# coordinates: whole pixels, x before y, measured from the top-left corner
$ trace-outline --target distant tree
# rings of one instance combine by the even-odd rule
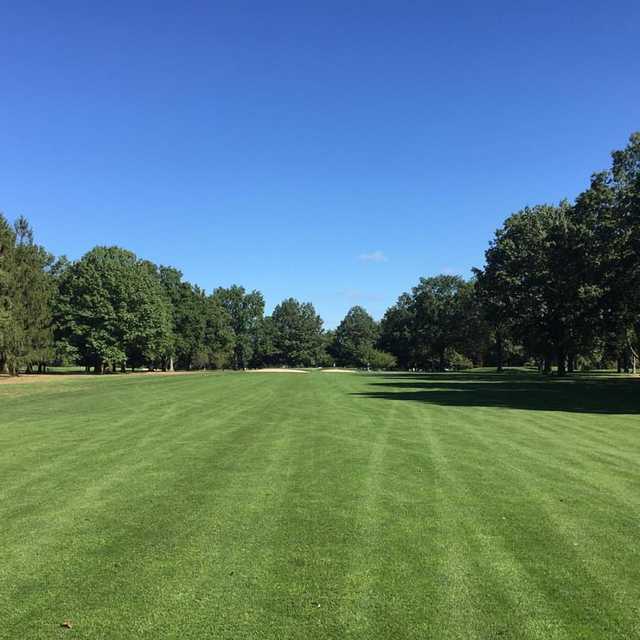
[[[133,253],[117,247],[96,247],[66,269],[60,278],[58,298],[55,312],[58,331],[77,352],[83,364],[95,367],[96,372],[102,372],[108,363],[114,368],[145,363],[152,367],[160,361],[169,347],[171,339],[171,311],[158,281]]]
[[[378,339],[379,331],[377,323],[361,306],[354,306],[349,311],[336,329],[332,352],[339,364],[343,365],[368,366],[367,358]]]
[[[257,347],[264,314],[264,298],[259,291],[253,291],[248,294],[242,286],[234,285],[228,288],[219,288],[214,291],[213,296],[226,311],[230,319],[230,326],[233,333],[233,342],[234,346],[233,365],[236,369],[246,368],[252,360]]]
[[[276,363],[291,366],[314,366],[320,358],[322,343],[322,320],[311,303],[301,303],[293,298],[289,298],[276,306],[271,317],[270,323],[273,328],[273,352],[272,357]]]
[[[333,349],[335,345],[335,330],[324,330],[321,337],[321,343],[317,362],[317,366],[324,367],[332,367],[335,363],[336,360],[333,354]]]
[[[53,288],[52,300],[53,330],[53,348],[52,363],[63,365],[73,364],[80,361],[80,356],[77,349],[69,342],[70,336],[60,324],[61,318],[56,312],[59,308],[60,294],[60,287],[66,271],[71,267],[71,263],[66,256],[60,256],[52,265],[49,272]]]
[[[465,338],[465,310],[466,298],[472,285],[459,276],[449,275],[439,275],[431,278],[421,278],[417,286],[412,289],[411,309],[414,320],[413,332],[417,352],[415,358],[420,361],[422,366],[429,367],[437,366],[442,371],[447,365],[447,349],[455,349]]]
[[[380,323],[380,333],[378,343],[380,349],[391,354],[396,358],[397,364],[402,370],[416,367],[415,316],[411,294],[403,293],[398,299],[396,303],[386,311]]]
[[[251,367],[257,368],[279,364],[279,352],[276,346],[276,329],[272,316],[267,316],[262,319],[257,330],[257,337],[250,364]]]
[[[201,367],[203,359],[206,360],[205,336],[207,317],[207,301],[204,291],[183,280],[181,272],[173,267],[160,266],[158,270],[158,277],[166,298],[170,305],[171,315],[172,339],[168,349],[169,353],[165,367],[171,369],[175,366],[187,370],[193,367]]]
[[[484,269],[474,269],[476,280],[476,293],[481,305],[481,310],[493,338],[497,371],[502,373],[505,360],[505,349],[510,337],[515,320],[512,308],[508,282],[501,270],[501,266],[498,261],[489,259],[491,254],[487,251],[487,263]]]
[[[615,260],[607,264],[607,270],[609,277],[607,301],[611,304],[610,313],[617,318],[610,323],[617,325],[618,340],[623,344],[626,352],[632,354],[634,362],[638,359],[640,348],[639,342],[640,332],[640,131],[630,135],[629,143],[624,149],[613,152],[610,184],[614,194],[614,228],[616,233],[612,244],[617,255]],[[605,256],[612,256],[601,244]],[[628,371],[628,357],[626,367]]]
[[[14,306],[13,321],[17,323],[21,334],[20,349],[17,354],[19,362],[26,366],[29,372],[35,364],[41,372],[53,355],[52,309],[54,290],[54,284],[49,271],[53,263],[53,257],[42,247],[35,244],[33,231],[25,217],[19,217],[15,224],[16,245],[14,255]]]
[[[230,315],[217,297],[209,296],[206,300],[206,306],[204,340],[204,345],[207,356],[207,363],[211,368],[220,369],[233,365],[235,340]]]
[[[466,286],[461,288],[459,295],[460,313],[462,325],[458,341],[455,348],[461,357],[457,360],[461,363],[465,359],[477,366],[483,366],[490,352],[492,344],[492,331],[484,312],[482,300],[478,294],[477,283],[475,278],[466,282]]]
[[[509,217],[501,228],[486,253],[486,266],[483,272],[478,274],[478,280],[489,314],[498,330],[508,325],[511,331],[549,370],[552,360],[557,362],[559,375],[564,375],[568,362],[573,362],[578,351],[589,339],[596,320],[599,291],[590,274],[590,268],[584,246],[586,239],[583,228],[575,224],[572,208],[565,201],[558,206],[542,205],[525,209]]]
[[[183,279],[181,272],[171,267],[159,267],[117,247],[96,247],[79,261],[55,260],[44,248],[36,244],[29,222],[22,216],[12,224],[0,213],[0,372],[16,373],[22,368],[43,370],[49,362],[81,362],[101,372],[106,365],[119,366],[240,368],[266,365],[351,365],[381,368],[459,368],[488,362],[502,365],[534,361],[547,372],[555,362],[560,376],[581,366],[609,366],[616,363],[620,371],[634,369],[640,354],[640,132],[632,134],[625,148],[613,152],[611,168],[592,175],[591,184],[574,202],[527,207],[508,217],[497,231],[485,255],[485,264],[470,282],[447,274],[423,279],[386,311],[379,326],[361,306],[352,308],[335,331],[322,331],[322,322],[312,305],[289,298],[277,306],[271,316],[265,319],[263,294],[236,286],[216,289],[211,296]]]
[[[4,215],[0,213],[0,372],[7,373],[11,370],[15,373],[17,365],[15,357],[16,345],[20,337],[16,333],[17,326],[12,322],[13,306],[13,296],[15,234],[13,229]]]
[[[23,365],[29,370],[36,364],[41,371],[53,354],[52,305],[54,289],[49,270],[53,261],[52,256],[40,246],[34,243],[33,231],[25,217],[18,218],[12,228],[4,216],[0,215],[0,369],[15,375]]]

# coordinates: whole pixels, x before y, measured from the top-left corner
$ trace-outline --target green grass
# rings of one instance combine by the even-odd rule
[[[640,638],[640,382],[629,378],[581,377],[552,381],[526,374],[365,375],[314,372],[306,375],[244,373],[63,378],[28,384],[0,384],[0,637],[23,640],[65,637],[89,639],[404,638],[517,639]],[[59,626],[66,618],[74,624],[69,631]]]

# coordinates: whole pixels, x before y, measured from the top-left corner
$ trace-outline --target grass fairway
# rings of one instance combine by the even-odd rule
[[[83,639],[317,639],[507,639],[640,638],[640,382],[596,376],[554,381],[524,374],[365,375],[312,372],[306,375],[243,373],[65,378],[27,384],[0,384],[0,638],[26,640],[65,637]],[[72,629],[59,627],[68,618]]]

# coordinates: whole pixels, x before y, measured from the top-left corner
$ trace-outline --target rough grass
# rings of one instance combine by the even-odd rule
[[[640,638],[640,386],[636,380],[588,377],[549,381],[523,374],[366,375],[330,376],[319,372],[304,376],[258,376],[239,373],[63,379],[40,384],[0,386],[0,638],[164,639],[403,638],[517,639]]]

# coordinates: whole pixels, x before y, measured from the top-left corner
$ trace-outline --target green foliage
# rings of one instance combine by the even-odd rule
[[[221,369],[233,366],[235,338],[231,323],[231,318],[229,313],[217,296],[209,296],[206,301],[205,329],[203,341],[207,356],[207,366],[214,369]]]
[[[446,349],[454,348],[465,340],[466,334],[466,323],[468,319],[465,314],[468,309],[468,299],[472,294],[473,285],[458,276],[448,275],[440,275],[430,278],[421,278],[419,284],[412,289],[411,309],[414,319],[414,328],[417,347],[416,361],[424,368],[438,368],[442,371],[447,366]]]
[[[373,370],[391,370],[396,368],[397,364],[397,360],[392,354],[370,347],[363,351],[363,357],[367,367]]]
[[[458,371],[472,368],[474,364],[472,360],[463,354],[449,347],[446,351],[445,356],[448,368],[455,371]]]
[[[272,350],[270,357],[274,363],[290,366],[314,366],[319,362],[322,345],[322,320],[311,303],[302,303],[290,297],[275,307],[269,324],[272,329]]]
[[[200,368],[202,364],[206,326],[206,311],[207,303],[205,294],[202,290],[182,280],[182,272],[172,267],[160,266],[157,272],[165,296],[169,303],[171,312],[171,333],[172,339],[168,349],[167,356],[175,361],[176,366],[189,370],[193,366]]]
[[[76,262],[57,260],[34,242],[33,230],[23,216],[12,225],[0,213],[0,371],[42,368],[49,362],[77,361],[101,371],[105,365],[174,368],[241,368],[274,365],[371,366],[428,369],[494,362],[501,370],[503,363],[518,364],[531,360],[547,372],[555,362],[559,375],[587,362],[614,363],[627,371],[640,353],[640,133],[634,133],[624,149],[613,152],[611,169],[593,175],[590,187],[571,204],[529,206],[507,218],[486,250],[484,266],[471,281],[447,274],[423,279],[386,311],[379,325],[361,306],[352,308],[334,332],[322,332],[322,321],[311,304],[289,298],[277,306],[270,318],[264,318],[264,298],[259,291],[247,292],[241,285],[215,289],[211,295],[183,279],[180,270],[143,261],[124,249],[97,247]]]
[[[577,234],[571,220],[569,206],[563,203],[560,207],[544,205],[524,209],[506,220],[486,254],[487,267],[477,278],[493,320],[502,326],[506,323],[502,316],[502,310],[509,310],[508,322],[510,329],[527,347],[530,352],[547,358],[553,355],[566,355],[572,347],[572,323],[576,300],[580,295],[582,283],[574,276],[585,272],[581,268],[579,252],[573,250],[572,240]]]
[[[230,321],[229,325],[233,340],[233,366],[237,369],[242,369],[248,366],[257,350],[259,336],[264,314],[264,298],[259,291],[246,292],[243,286],[234,285],[228,288],[219,288],[214,291],[212,296],[216,301],[226,312]]]
[[[339,365],[363,367],[367,365],[367,355],[374,346],[378,338],[379,332],[377,324],[371,316],[360,306],[354,306],[348,312],[335,331],[334,342],[331,350]]]
[[[54,293],[54,284],[49,270],[53,261],[53,257],[40,246],[34,243],[33,231],[24,216],[17,219],[12,229],[4,216],[0,215],[0,366],[15,374],[22,365],[29,369],[35,365],[41,366],[50,359],[53,352],[53,341],[51,307]]]
[[[415,328],[415,315],[410,294],[403,293],[395,304],[387,310],[380,323],[380,332],[378,345],[381,349],[394,355],[400,368],[407,369],[417,366],[416,359],[417,350]]]
[[[475,283],[453,275],[439,275],[431,278],[422,278],[417,286],[408,293],[402,294],[395,305],[387,310],[380,324],[379,347],[394,355],[400,368],[443,369],[451,365],[449,355],[455,353],[464,354],[465,361],[481,363],[489,349],[489,329],[484,318],[480,300],[476,292]]]
[[[131,252],[115,247],[96,247],[66,269],[60,277],[56,313],[56,323],[60,334],[78,353],[82,364],[93,366],[100,372],[109,363],[115,368],[127,363],[132,366],[148,365],[153,367],[164,358],[172,343],[171,310],[158,279]]]
[[[548,370],[554,360],[562,376],[567,365],[574,368],[579,356],[590,353],[603,341],[606,350],[628,361],[628,353],[636,353],[640,304],[640,134],[633,134],[626,149],[614,152],[611,171],[594,174],[589,189],[580,195],[573,206],[565,202],[556,207],[545,205],[525,209],[507,219],[487,251],[485,268],[477,271],[478,289],[486,317],[491,324],[500,350],[502,342],[508,335],[515,337]]]

